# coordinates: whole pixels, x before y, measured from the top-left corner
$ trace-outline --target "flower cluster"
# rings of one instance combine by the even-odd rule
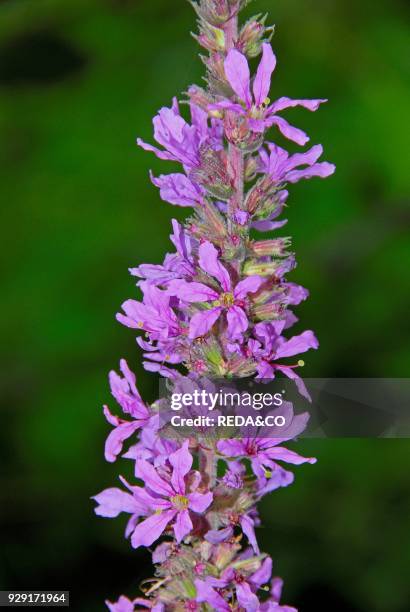
[[[138,140],[139,145],[161,159],[181,163],[181,172],[150,177],[164,201],[193,210],[183,226],[173,219],[171,241],[176,251],[167,254],[162,264],[143,264],[131,269],[143,298],[125,300],[117,321],[141,333],[136,340],[143,351],[145,370],[158,373],[176,387],[214,378],[230,380],[251,377],[265,381],[283,375],[294,380],[301,394],[309,397],[298,371],[304,362],[294,358],[319,345],[310,329],[293,336],[289,331],[297,320],[292,309],[309,296],[307,290],[285,278],[296,265],[290,238],[262,234],[279,230],[287,221],[279,219],[288,201],[287,186],[302,179],[331,176],[334,165],[318,161],[323,151],[320,144],[292,155],[270,139],[276,135],[304,147],[309,137],[282,117],[282,112],[297,105],[313,112],[326,100],[291,99],[282,97],[273,102],[268,99],[276,59],[269,41],[273,32],[258,15],[239,29],[238,14],[246,0],[200,0],[192,3],[198,15],[199,29],[197,40],[209,53],[205,61],[207,89],[192,85],[187,92],[190,118],[184,117],[176,98],[170,107],[163,107],[153,120],[156,146]],[[169,408],[162,399],[148,406],[137,391],[135,377],[123,359],[120,363],[121,375],[110,372],[111,392],[124,413],[120,418],[104,407],[105,416],[113,428],[106,441],[105,456],[112,463],[120,455],[135,462],[135,484],[121,478],[123,488],[109,488],[95,496],[97,515],[108,517],[129,514],[126,533],[133,547],[153,547],[155,578],[142,588],[145,597],[121,597],[116,603],[106,602],[112,612],[207,610],[291,612],[295,609],[280,603],[282,580],[272,576],[272,560],[259,550],[255,530],[260,521],[256,505],[264,495],[293,481],[293,475],[282,464],[314,463],[281,445],[299,435],[306,426],[307,414],[294,415],[291,403],[284,407],[292,422],[292,430],[278,437],[263,434],[223,440],[204,434],[184,440],[164,435],[157,414]],[[260,56],[260,61],[252,79],[248,59]]]

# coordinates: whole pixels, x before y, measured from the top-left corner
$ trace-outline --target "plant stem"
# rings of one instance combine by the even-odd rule
[[[228,224],[229,234],[233,233],[235,211],[242,206],[244,193],[244,155],[235,145],[229,144],[228,154],[230,163],[234,178],[234,184],[235,192],[228,202]],[[203,478],[207,485],[210,489],[214,487],[216,483],[216,468],[217,464],[214,451],[210,449],[205,449],[201,448],[199,452],[200,468]],[[225,35],[225,50],[227,54],[235,45],[238,35],[238,23],[239,1],[232,8],[232,14],[229,20],[225,23],[223,27]]]
[[[232,8],[232,14],[230,18],[226,22],[223,26],[224,31],[225,35],[225,49],[227,54],[233,47],[238,36],[238,21],[239,1]]]
[[[242,208],[244,196],[244,156],[243,152],[234,145],[230,144],[229,147],[229,156],[233,172],[234,172],[234,179],[235,193],[231,200],[233,200],[233,212],[238,209]]]
[[[210,489],[214,487],[216,483],[216,465],[215,454],[213,450],[201,448],[199,452],[200,466],[200,470],[206,485]]]
[[[229,230],[231,234],[235,224],[234,215],[236,210],[242,208],[244,192],[244,156],[242,151],[230,143],[228,153],[232,171],[233,172],[235,193],[228,202],[228,214]],[[232,7],[232,17],[224,24],[226,54],[235,46],[238,35],[238,23],[239,1]]]

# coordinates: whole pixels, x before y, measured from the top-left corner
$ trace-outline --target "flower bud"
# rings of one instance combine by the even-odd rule
[[[274,194],[274,190],[272,182],[269,176],[265,176],[260,178],[247,194],[245,201],[245,208],[251,215],[263,207],[265,209],[266,207],[272,200],[271,196]]]
[[[226,137],[229,142],[233,144],[245,153],[251,153],[259,149],[263,142],[263,134],[259,134],[250,130],[248,124],[247,118],[229,110],[224,113],[224,128]]]
[[[221,246],[221,250],[223,257],[224,261],[229,261],[242,262],[246,256],[246,252],[242,243],[240,235],[240,231],[244,229],[237,226],[235,229],[237,233],[229,236],[229,239],[224,242]]]
[[[199,0],[199,3],[191,1],[191,3],[198,15],[209,23],[215,25],[220,25],[227,21],[231,15],[231,2],[228,0]]]
[[[215,102],[211,95],[202,88],[195,85],[189,87],[187,94],[190,100],[190,102],[201,108],[206,111],[207,111],[209,105]]]
[[[202,205],[197,207],[191,225],[190,229],[197,239],[201,241],[206,240],[211,240],[220,246],[222,246],[226,240],[227,234],[227,229],[225,221],[223,217],[215,206],[207,200],[205,199]]]
[[[234,542],[235,543],[223,543],[219,544],[215,553],[214,554],[214,562],[215,566],[218,570],[222,570],[226,568],[230,564],[237,554],[241,547],[238,543]]]
[[[265,277],[269,276],[274,275],[281,266],[282,262],[278,261],[272,261],[262,262],[255,260],[250,260],[245,263],[243,271],[246,276],[258,275]]]
[[[245,181],[249,181],[253,179],[256,173],[257,169],[257,159],[254,157],[250,157],[245,160]]]
[[[215,344],[211,346],[204,349],[204,355],[210,365],[219,369],[224,365],[224,361],[220,350],[218,346]]]
[[[224,151],[215,151],[207,147],[202,147],[200,151],[200,166],[192,170],[190,174],[191,178],[201,184],[211,195],[224,201],[229,200],[233,193],[233,188],[232,179],[229,172],[226,154]]]
[[[256,57],[260,54],[262,45],[265,42],[269,42],[273,36],[274,30],[274,26],[270,27],[265,27],[265,23],[267,15],[262,16],[258,15],[250,19],[242,28],[236,46],[237,49],[251,58]]]
[[[291,237],[283,237],[285,238],[280,238],[268,240],[255,241],[251,243],[250,247],[252,252],[258,257],[271,256],[284,257],[289,255],[289,253],[286,249],[291,245]]]
[[[225,51],[225,35],[223,30],[219,28],[212,26],[202,19],[199,19],[199,35],[192,34],[199,44],[206,49],[211,52]]]
[[[212,93],[216,95],[220,95],[224,97],[230,97],[232,94],[232,90],[227,81],[224,68],[225,55],[221,53],[216,52],[207,57],[201,55],[201,59],[207,69],[207,75],[206,80]]]
[[[260,305],[264,304],[268,302],[279,301],[285,302],[287,295],[285,288],[281,285],[279,279],[275,279],[275,277],[269,279],[269,281],[265,283],[259,291],[252,296],[252,303],[255,305]]]
[[[285,307],[282,303],[274,302],[276,303],[269,303],[255,306],[252,311],[255,317],[261,321],[270,320],[276,320],[282,318],[284,313]]]
[[[239,559],[238,561],[234,561],[231,565],[234,569],[238,569],[247,574],[249,573],[251,574],[258,570],[261,566],[262,561],[266,558],[267,554],[260,554],[262,555],[255,556],[245,559]]]
[[[254,363],[248,358],[240,355],[235,355],[229,362],[229,368],[228,375],[231,377],[244,378],[253,375],[255,371]]]

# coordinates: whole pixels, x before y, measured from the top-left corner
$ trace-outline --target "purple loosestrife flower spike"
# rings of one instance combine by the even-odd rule
[[[335,165],[319,160],[323,152],[321,144],[290,154],[273,141],[277,130],[287,139],[303,147],[310,138],[282,117],[281,112],[296,106],[315,112],[325,99],[268,99],[277,59],[269,42],[274,29],[257,17],[238,28],[239,13],[248,0],[191,0],[198,17],[199,35],[195,37],[210,55],[202,58],[206,67],[206,89],[193,85],[187,89],[187,106],[181,108],[177,99],[160,109],[153,120],[155,146],[138,139],[138,145],[164,161],[179,162],[181,170],[150,177],[162,201],[191,210],[185,224],[172,220],[171,249],[160,264],[140,263],[131,269],[143,299],[127,299],[117,315],[118,322],[138,332],[137,342],[143,353],[145,369],[167,379],[167,386],[180,394],[213,393],[219,389],[211,379],[226,379],[227,389],[235,378],[271,379],[284,376],[292,379],[301,395],[310,398],[299,372],[303,364],[300,355],[319,346],[313,330],[292,335],[289,330],[298,319],[292,310],[310,295],[306,289],[286,279],[296,264],[290,238],[274,235],[254,237],[254,232],[278,232],[287,222],[280,217],[289,199],[289,186],[303,179],[328,177],[335,172]],[[112,429],[106,440],[105,457],[111,463],[120,457],[133,461],[135,469],[132,483],[119,476],[121,486],[108,487],[94,497],[97,516],[112,518],[124,513],[129,517],[124,534],[133,547],[150,547],[156,576],[141,586],[142,595],[121,597],[105,603],[111,612],[130,612],[146,609],[156,612],[196,611],[257,612],[296,612],[294,608],[281,604],[283,580],[273,576],[273,560],[259,549],[257,529],[261,522],[256,504],[265,495],[294,483],[294,473],[282,466],[316,462],[286,447],[305,429],[309,413],[295,414],[290,401],[271,411],[271,417],[279,413],[286,420],[287,428],[243,427],[235,438],[221,439],[205,426],[187,438],[171,435],[165,418],[170,412],[169,400],[162,398],[150,405],[143,400],[137,388],[136,378],[124,360],[120,360],[120,374],[114,371],[109,374],[110,391],[123,412],[119,417],[104,405],[104,414]],[[199,406],[189,416],[208,414],[209,406]],[[253,75],[248,60],[261,54]],[[214,414],[222,414],[223,406],[216,404]]]

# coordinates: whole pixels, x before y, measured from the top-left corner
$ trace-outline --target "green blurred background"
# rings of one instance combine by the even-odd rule
[[[94,517],[89,496],[114,483],[120,467],[103,462],[103,443],[108,430],[99,407],[110,398],[105,375],[124,355],[136,370],[146,399],[154,400],[157,377],[143,372],[133,334],[115,322],[114,315],[123,300],[136,294],[126,268],[144,262],[160,262],[167,249],[171,216],[182,219],[187,212],[164,204],[147,178],[148,169],[167,171],[167,165],[135,147],[136,135],[151,140],[151,119],[156,110],[193,82],[200,82],[202,67],[189,31],[194,29],[194,12],[185,0],[1,0],[0,5],[0,88],[2,260],[0,483],[0,589],[70,589],[75,611],[103,610],[103,598],[136,593],[138,580],[149,571],[149,554],[134,552],[123,538],[124,520],[106,521]],[[287,116],[325,146],[325,159],[337,163],[337,174],[329,180],[305,182],[293,187],[287,232],[293,235],[299,266],[291,278],[311,288],[311,299],[297,310],[304,326],[317,331],[321,349],[307,357],[306,376],[406,377],[409,370],[409,278],[408,137],[405,130],[409,105],[409,51],[408,6],[401,0],[256,0],[246,13],[268,11],[277,28],[273,43],[278,59],[271,97],[328,97],[331,101],[316,114],[291,109]],[[319,608],[359,612],[404,612],[410,609],[409,440],[331,440],[301,441],[299,451],[319,457],[318,465],[298,468],[295,486],[275,493],[263,503],[262,543],[276,561],[275,571],[286,578],[286,600],[306,612]]]

